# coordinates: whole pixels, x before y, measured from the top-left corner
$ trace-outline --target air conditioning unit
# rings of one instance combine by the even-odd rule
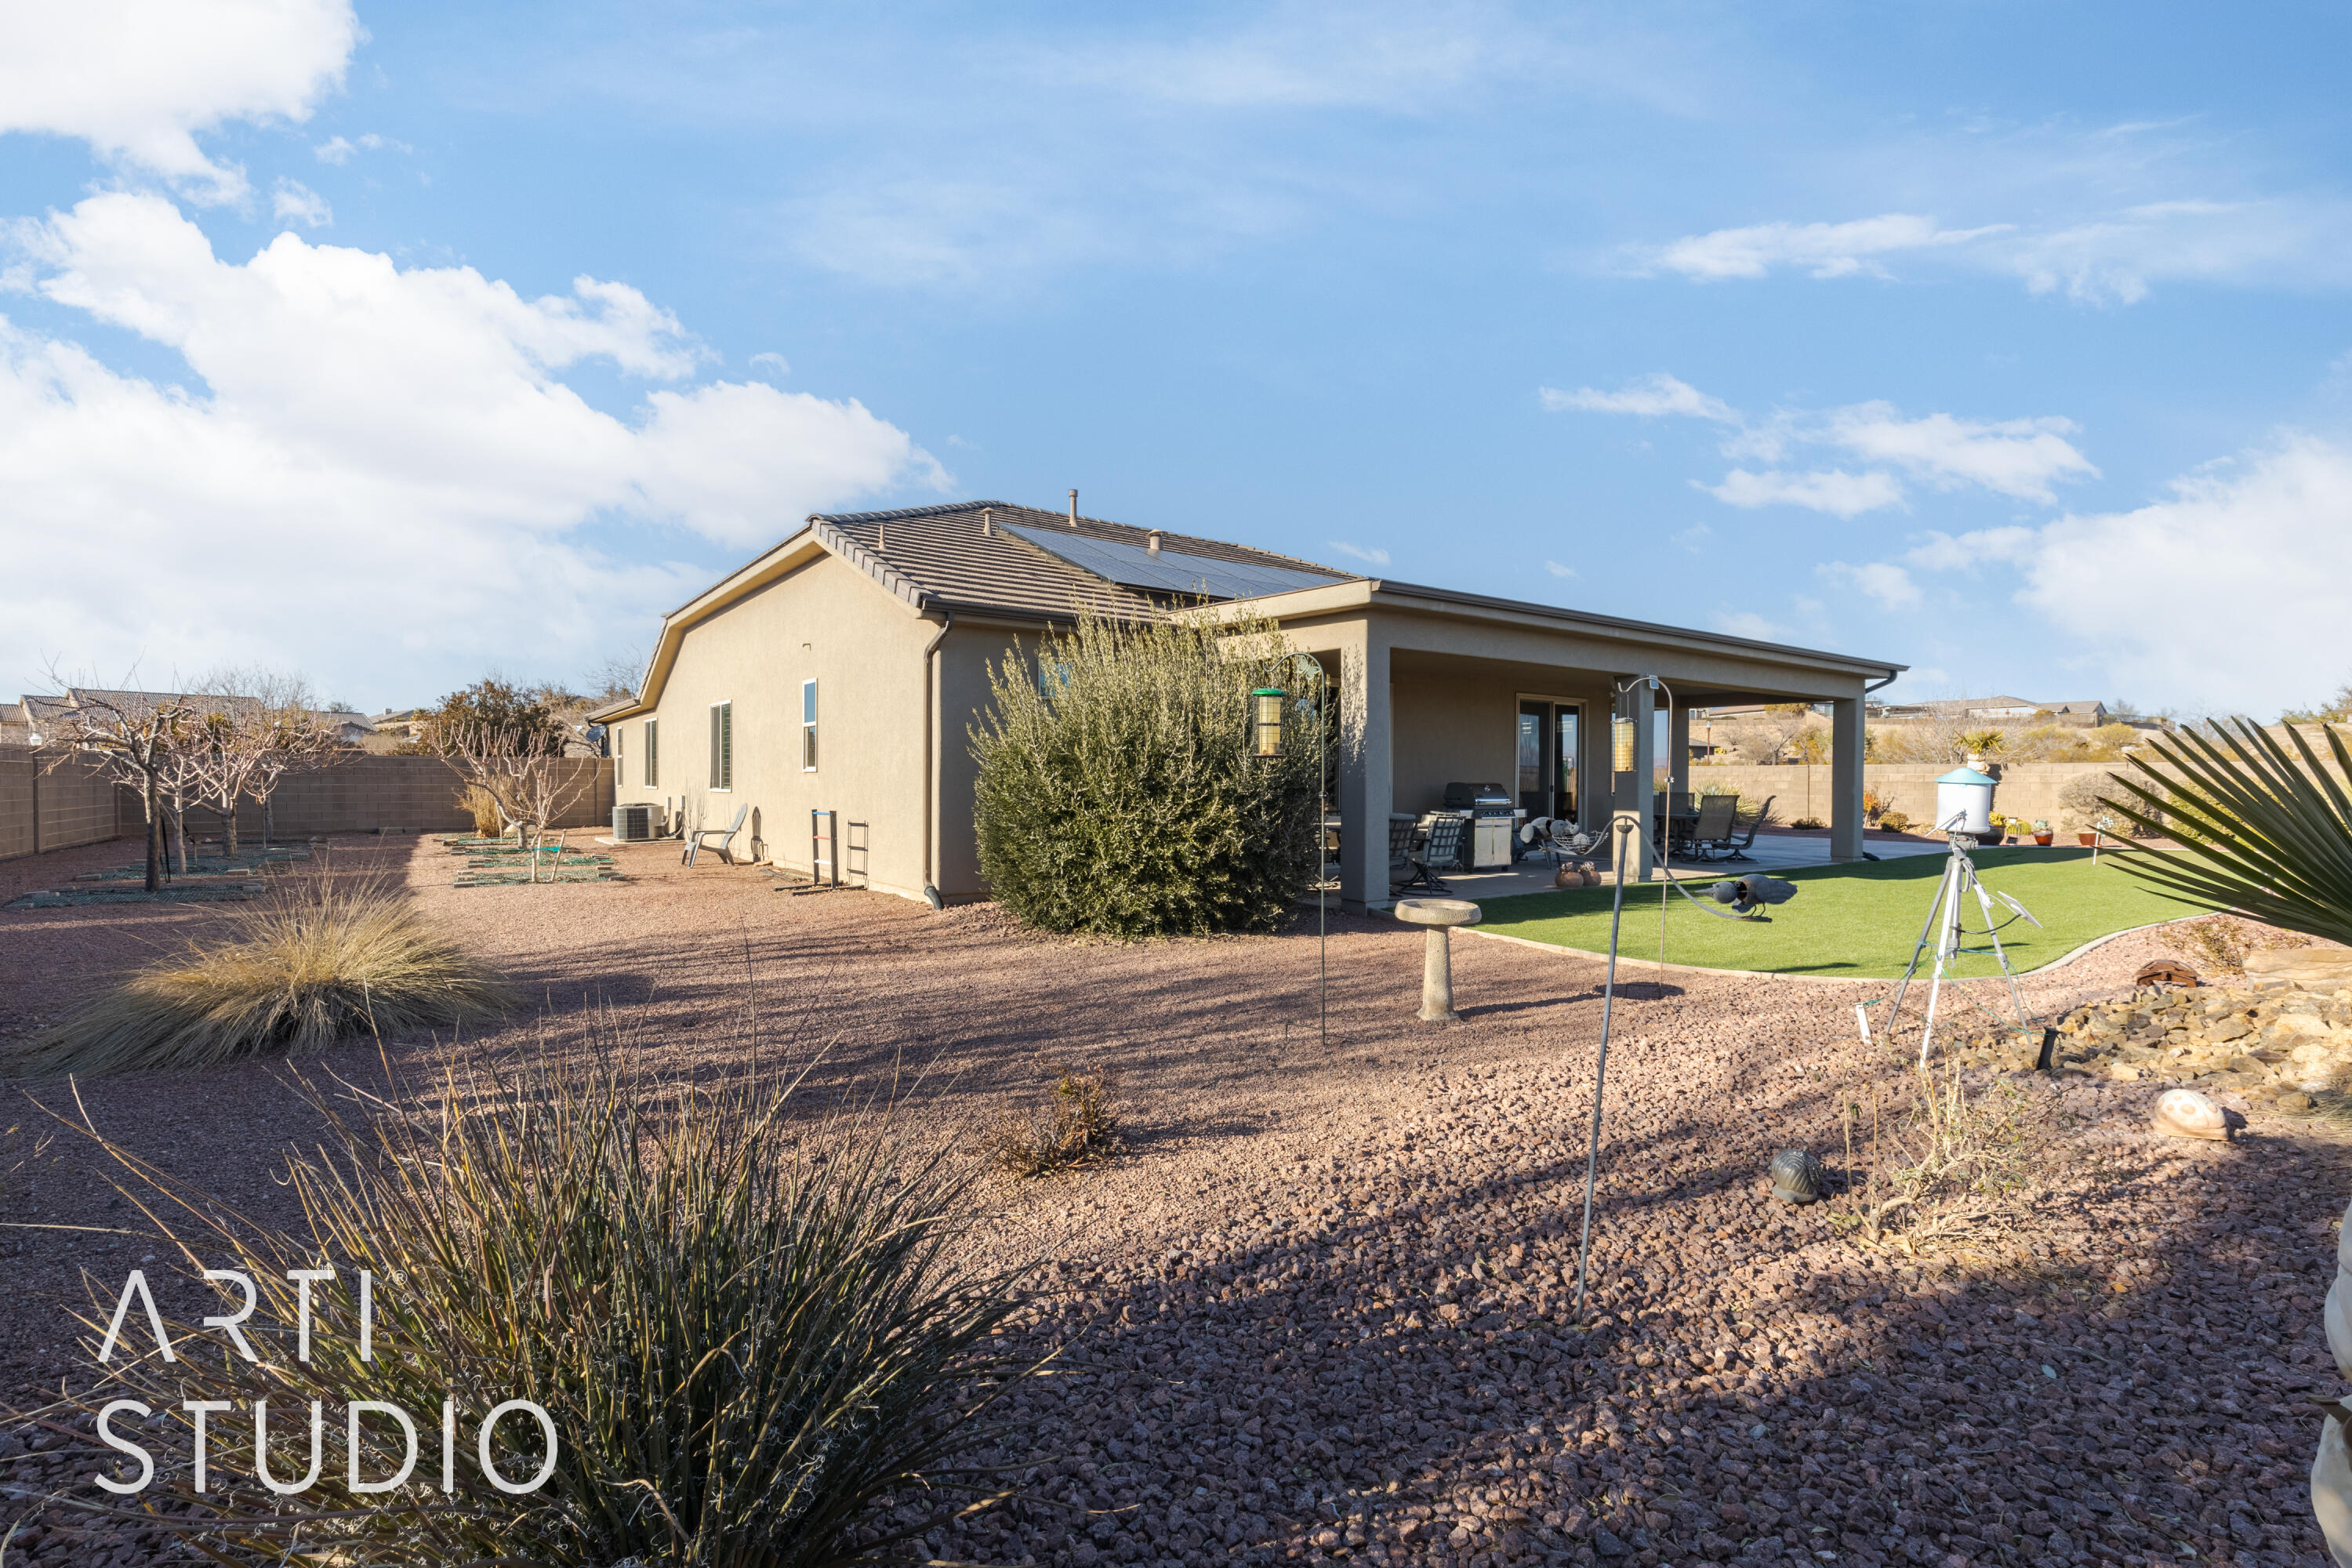
[[[661,836],[663,825],[662,807],[650,804],[616,805],[613,812],[612,836],[615,842],[650,842]]]

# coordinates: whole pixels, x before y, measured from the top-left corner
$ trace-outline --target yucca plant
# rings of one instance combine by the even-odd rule
[[[2352,944],[2352,805],[2339,779],[2352,778],[2352,753],[2334,726],[2322,727],[2337,772],[2334,776],[2299,731],[2288,730],[2296,755],[2263,729],[2242,717],[2151,739],[2133,753],[2137,777],[2110,774],[2118,790],[2100,803],[2143,830],[2168,833],[2182,845],[2179,850],[2143,849],[2117,857],[2115,864],[2159,886],[2245,913],[2273,926]]]
[[[381,875],[325,872],[282,879],[264,902],[237,910],[189,941],[183,952],[140,968],[68,1021],[34,1040],[16,1063],[22,1073],[92,1076],[140,1069],[201,1068],[258,1055],[299,1055],[376,1028],[392,1031],[446,1026],[502,1009],[512,994],[498,977],[424,917],[407,891]]]
[[[1321,717],[1301,691],[1279,633],[1264,621],[1122,623],[1087,616],[1028,654],[1014,648],[991,671],[992,706],[970,734],[978,771],[974,803],[979,859],[993,896],[1016,917],[1041,929],[1133,938],[1271,930],[1283,923],[1315,868]],[[1252,755],[1250,692],[1262,686],[1291,689],[1294,701],[1278,756]]]
[[[131,1178],[123,1184],[194,1272],[225,1262],[255,1280],[261,1304],[246,1331],[260,1360],[236,1356],[215,1331],[171,1322],[180,1360],[121,1359],[72,1404],[86,1413],[125,1395],[152,1406],[155,1419],[115,1421],[151,1451],[192,1542],[222,1562],[803,1568],[896,1555],[968,1501],[992,1474],[961,1459],[988,1431],[976,1418],[1023,1369],[992,1359],[985,1344],[1015,1307],[1018,1273],[971,1262],[969,1175],[901,1142],[887,1102],[793,1117],[793,1081],[748,1069],[677,1089],[606,1056],[583,1068],[545,1061],[447,1074],[434,1104],[296,1085],[330,1128],[329,1152],[293,1155],[289,1168],[307,1224],[286,1234],[221,1211],[204,1194],[109,1143]],[[474,1446],[483,1415],[512,1398],[541,1405],[559,1434],[551,1473],[536,1493],[509,1496],[480,1472]],[[386,1493],[352,1486],[343,1413],[355,1399],[395,1405],[417,1421],[422,1454],[410,1482]],[[299,1497],[276,1494],[253,1474],[254,1398],[269,1399],[273,1475],[281,1483],[310,1468],[310,1402],[330,1410],[319,1482]],[[538,1420],[523,1412],[494,1429],[492,1453],[509,1483],[527,1480],[548,1458]],[[394,1418],[377,1412],[362,1429],[359,1479],[389,1479],[408,1449]],[[232,1403],[212,1420],[208,1490],[195,1492],[188,1400]],[[311,1286],[310,1361],[297,1358],[295,1269],[331,1267],[335,1277]],[[359,1271],[372,1276],[372,1360],[360,1358]],[[443,1400],[457,1411],[457,1457],[443,1492]],[[111,1303],[93,1300],[92,1350]]]

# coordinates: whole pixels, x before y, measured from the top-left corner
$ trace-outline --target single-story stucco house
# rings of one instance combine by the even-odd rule
[[[1863,700],[1902,665],[1365,576],[1234,543],[1081,517],[1074,496],[1067,514],[986,500],[809,518],[800,530],[665,618],[639,693],[590,715],[607,726],[618,804],[651,804],[690,826],[722,827],[747,812],[737,849],[801,872],[813,866],[812,811],[833,812],[844,872],[876,889],[941,902],[985,896],[972,820],[975,769],[967,732],[988,701],[991,666],[1085,610],[1118,616],[1260,614],[1323,665],[1339,695],[1342,899],[1352,909],[1388,903],[1387,818],[1439,806],[1448,781],[1502,783],[1534,814],[1583,818],[1649,809],[1655,722],[1632,723],[1633,770],[1612,773],[1609,719],[1667,707],[1653,676],[1673,695],[1667,764],[1685,788],[1691,708],[1757,700],[1830,703],[1833,721],[1832,856],[1861,856]]]

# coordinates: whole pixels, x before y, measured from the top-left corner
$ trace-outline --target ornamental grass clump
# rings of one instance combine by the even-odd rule
[[[1254,621],[1120,623],[1088,617],[1025,653],[1016,648],[991,671],[992,706],[970,734],[979,768],[975,800],[979,859],[994,898],[1024,922],[1046,931],[1132,938],[1272,931],[1283,923],[1316,868],[1325,693],[1318,665],[1292,658],[1270,625]],[[1287,718],[1276,756],[1253,755],[1250,693],[1263,687],[1288,692]]]
[[[267,900],[237,910],[189,942],[184,951],[137,970],[67,1022],[35,1040],[17,1064],[24,1073],[92,1076],[142,1069],[202,1068],[260,1055],[296,1056],[376,1029],[387,1033],[452,1025],[504,1009],[511,996],[504,983],[424,917],[404,889],[379,876],[323,872],[284,879]]]
[[[284,1234],[217,1209],[202,1192],[108,1144],[185,1275],[163,1286],[178,1361],[163,1363],[134,1310],[130,1347],[70,1406],[86,1415],[116,1397],[139,1398],[155,1415],[113,1422],[156,1457],[155,1485],[123,1506],[161,1502],[167,1523],[224,1560],[420,1565],[521,1563],[600,1568],[628,1561],[673,1568],[803,1568],[895,1555],[996,1484],[970,1454],[993,1429],[977,1418],[1025,1369],[992,1358],[986,1346],[1016,1306],[1017,1274],[975,1258],[969,1173],[944,1162],[937,1140],[902,1139],[888,1103],[800,1107],[793,1077],[749,1067],[697,1083],[661,1078],[602,1049],[584,1066],[543,1052],[503,1068],[448,1071],[431,1100],[297,1083],[329,1131],[321,1152],[291,1154],[289,1177],[305,1222]],[[311,1467],[310,1403],[323,1405],[328,1442],[312,1488],[281,1496],[256,1475],[253,1401],[268,1400],[272,1474],[280,1485]],[[261,1295],[245,1328],[259,1359],[244,1359],[194,1318],[236,1310],[241,1287],[194,1283],[204,1268],[241,1270]],[[499,1489],[476,1454],[484,1416],[512,1399],[537,1403],[556,1433],[551,1468],[540,1419],[520,1409],[490,1429],[490,1455],[509,1486],[549,1473],[525,1496]],[[226,1404],[211,1420],[207,1490],[197,1492],[188,1401]],[[327,1270],[310,1289],[309,1361],[298,1355],[295,1270]],[[413,1476],[387,1491],[409,1448],[384,1405],[409,1413],[423,1439]],[[82,1320],[96,1351],[112,1306],[110,1279]],[[361,1271],[370,1279],[370,1360],[360,1357]],[[459,1434],[445,1494],[443,1401]],[[352,1462],[345,1411],[372,1400]]]

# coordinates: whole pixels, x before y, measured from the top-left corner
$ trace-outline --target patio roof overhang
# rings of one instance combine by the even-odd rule
[[[1195,608],[1183,615],[1227,622],[1258,616],[1274,622],[1301,651],[1320,652],[1342,639],[1317,635],[1378,628],[1393,658],[1407,666],[1425,660],[1467,660],[1527,668],[1531,679],[1544,671],[1569,668],[1619,675],[1656,674],[1675,686],[1678,704],[1694,705],[1747,698],[1831,701],[1887,683],[1906,665],[1622,617],[1379,579],[1360,580]]]

